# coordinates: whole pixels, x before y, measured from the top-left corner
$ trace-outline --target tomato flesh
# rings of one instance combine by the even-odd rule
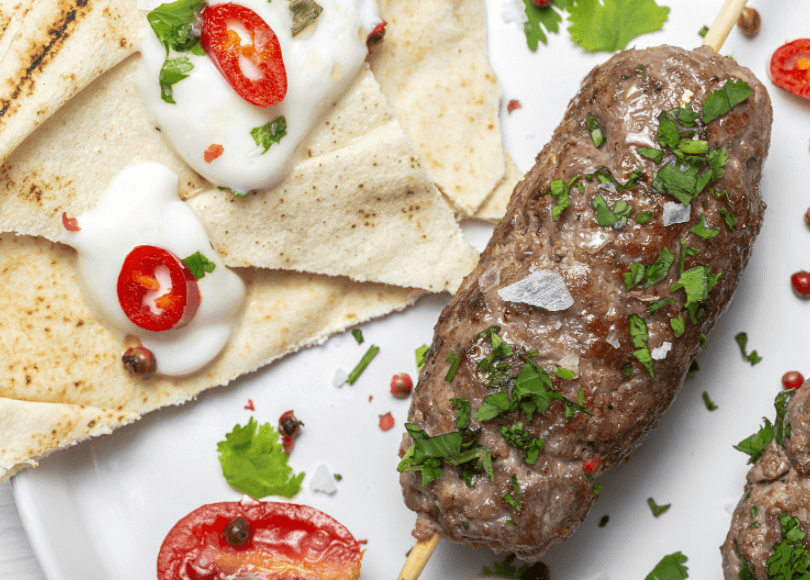
[[[227,577],[238,577],[249,572],[261,580],[278,580],[294,578],[298,580],[353,580],[359,578],[362,556],[358,542],[344,526],[326,514],[308,506],[286,503],[264,502],[222,502],[202,506],[181,519],[169,532],[160,549],[157,561],[157,580],[199,580]],[[251,538],[242,546],[236,549],[227,543],[224,532],[229,523],[239,517],[247,521],[252,531]]]
[[[144,245],[135,247],[125,258],[117,282],[117,291],[119,302],[126,316],[138,327],[151,331],[163,331],[184,326],[192,319],[200,303],[200,296],[197,282],[190,270],[176,255],[162,248]]]
[[[206,7],[202,14],[201,45],[227,81],[240,97],[259,107],[268,107],[283,101],[287,91],[287,76],[278,39],[273,31],[257,13],[246,7],[234,4],[221,4]],[[245,39],[240,33],[249,37],[249,42],[244,45]]]
[[[771,59],[769,69],[769,76],[776,85],[801,97],[810,99],[810,39],[799,39],[779,47],[774,53]]]

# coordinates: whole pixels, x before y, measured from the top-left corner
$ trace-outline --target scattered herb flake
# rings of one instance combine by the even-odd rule
[[[747,99],[751,94],[749,86],[745,81],[729,79],[725,84],[723,88],[709,93],[703,106],[703,110],[702,119],[704,123],[708,123],[717,118],[729,112],[733,107]]]
[[[653,160],[657,164],[661,162],[665,153],[662,150],[642,147],[638,147],[637,152],[644,157]]]
[[[739,347],[743,359],[751,363],[753,367],[763,359],[759,356],[756,351],[752,351],[749,355],[746,350],[748,339],[746,332],[740,332],[734,337]]]
[[[362,344],[364,341],[363,334],[362,336],[362,331],[358,329],[353,329],[351,332],[356,341],[358,345]]]
[[[769,443],[773,440],[774,436],[773,426],[767,418],[764,418],[765,424],[757,433],[750,436],[734,446],[734,448],[750,456],[748,464],[752,464],[756,462],[762,454]]]
[[[680,552],[675,553],[665,556],[661,560],[655,567],[651,573],[644,580],[685,580],[688,576],[687,567],[683,565],[688,559]]]
[[[675,262],[675,257],[666,246],[665,246],[654,263],[645,268],[644,274],[647,279],[643,289],[647,289],[661,280],[665,279],[671,266]]]
[[[250,133],[257,145],[263,148],[262,154],[266,153],[273,144],[280,143],[281,139],[287,134],[287,125],[285,116],[280,116],[264,125],[252,129]]]
[[[498,576],[505,578],[520,580],[522,576],[529,568],[529,564],[524,564],[518,567],[514,564],[516,557],[514,553],[511,553],[506,556],[504,560],[493,564],[493,569],[491,570],[485,566],[482,569],[482,576]]]
[[[628,292],[631,290],[643,281],[645,272],[645,267],[640,263],[635,263],[631,265],[629,272],[624,273],[624,277],[626,289]]]
[[[602,528],[606,526],[608,524],[609,520],[609,515],[603,515],[598,524],[598,527]]]
[[[678,316],[677,318],[673,318],[670,320],[670,324],[673,330],[675,339],[681,337],[685,330],[685,324],[682,316]]]
[[[616,202],[612,211],[601,194],[597,194],[592,201],[592,205],[596,211],[598,225],[605,227],[622,227],[615,224],[625,225],[633,209],[631,204],[622,200]]]
[[[602,487],[603,489],[603,484],[601,483],[599,483],[594,486],[594,490],[593,492],[594,496],[598,496],[600,494]]]
[[[698,31],[698,34],[703,38],[705,38],[709,30],[709,27],[705,25]]]
[[[781,513],[779,517],[781,528],[782,540],[774,545],[774,552],[768,559],[766,563],[768,567],[768,577],[780,580],[791,580],[795,578],[800,580],[809,576],[808,570],[810,566],[810,554],[806,551],[804,539],[807,534],[802,528],[798,517],[792,516],[788,513]]]
[[[647,211],[643,212],[639,212],[635,215],[635,219],[637,223],[641,224],[645,224],[651,221],[653,213],[652,211]]]
[[[698,236],[705,240],[705,239],[709,239],[719,234],[719,228],[711,228],[706,221],[705,215],[701,215],[699,220],[689,231],[689,232]]]
[[[666,512],[671,506],[671,504],[661,505],[657,504],[652,497],[647,498],[647,502],[651,510],[654,517],[658,518],[662,514]]]
[[[214,271],[216,264],[206,259],[208,258],[198,251],[193,254],[183,259],[183,263],[187,266],[197,281],[204,277],[206,273],[211,273]]]
[[[349,375],[346,381],[349,385],[353,385],[374,357],[376,356],[380,349],[379,347],[372,345],[364,355],[356,366]]]
[[[512,485],[514,492],[514,497],[511,493],[507,493],[503,496],[501,498],[512,507],[519,513],[521,512],[521,507],[522,495],[517,481],[517,477],[515,474],[511,474]]]
[[[457,345],[455,350],[448,351],[446,358],[446,362],[452,363],[451,364],[445,377],[445,382],[451,382],[454,378],[460,365],[461,358],[458,352],[459,345]]]
[[[648,347],[648,331],[646,323],[640,316],[634,313],[628,316],[629,330],[632,344],[634,348],[634,354],[639,361],[648,371],[650,378],[654,378],[651,354]]]
[[[559,377],[566,380],[570,380],[574,378],[576,374],[575,371],[562,367],[556,363],[553,368],[554,374]]]
[[[147,20],[161,44],[165,47],[168,58],[170,48],[181,53],[200,46],[192,31],[192,25],[195,18],[195,13],[203,7],[205,0],[178,0],[170,3],[162,4],[147,14]]]
[[[695,361],[693,360],[687,372],[687,377],[688,377],[697,372],[700,370],[699,364]]]
[[[720,208],[720,212],[726,224],[731,231],[736,232],[736,219],[733,214],[724,208]]]
[[[594,115],[590,111],[586,116],[586,126],[592,138],[594,145],[598,148],[605,142],[605,138],[598,121]]]
[[[427,344],[424,344],[415,350],[415,357],[417,369],[417,373],[420,373],[422,368],[426,362],[426,358],[429,347]]]
[[[166,59],[161,68],[159,74],[159,81],[161,93],[161,99],[167,103],[172,104],[176,104],[173,98],[173,85],[188,77],[188,73],[194,68],[188,57],[183,56],[172,59]]]
[[[717,409],[718,408],[716,404],[711,400],[707,392],[705,391],[702,393],[702,397],[706,407],[709,411],[713,411]]]

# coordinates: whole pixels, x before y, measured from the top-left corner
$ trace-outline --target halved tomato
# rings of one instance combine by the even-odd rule
[[[769,69],[769,76],[776,85],[801,97],[810,99],[810,39],[799,39],[783,45],[776,50],[771,59]]]
[[[362,554],[358,543],[346,528],[327,514],[308,506],[286,503],[249,501],[245,502],[223,502],[204,505],[184,517],[170,530],[161,547],[157,562],[157,580],[202,580],[239,577],[250,574],[258,580],[353,580],[359,579]]]

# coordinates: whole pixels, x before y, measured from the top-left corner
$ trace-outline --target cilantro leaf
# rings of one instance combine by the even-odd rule
[[[765,424],[757,433],[752,435],[735,445],[734,448],[750,456],[748,464],[754,464],[760,457],[769,443],[773,440],[774,436],[773,426],[767,418],[764,418]]]
[[[474,442],[470,445],[463,442],[463,436],[459,431],[431,437],[415,424],[406,423],[405,427],[414,442],[398,464],[397,471],[401,473],[407,471],[420,471],[422,475],[421,485],[425,486],[441,476],[443,472],[442,462],[459,467],[459,471],[469,487],[473,484],[471,480],[475,470],[483,470],[491,480],[494,476],[491,463],[491,454],[490,450]]]
[[[705,215],[701,215],[699,222],[694,225],[688,232],[695,234],[703,239],[709,239],[719,234],[719,228],[711,228],[706,221]]]
[[[647,502],[652,512],[654,517],[658,517],[662,514],[666,512],[671,506],[671,504],[661,505],[657,504],[652,497],[647,498]]]
[[[687,567],[683,565],[688,559],[680,552],[676,552],[662,558],[645,580],[684,580],[688,578]]]
[[[656,163],[659,163],[663,160],[664,152],[660,150],[651,148],[637,147],[637,152],[644,157],[648,158],[652,160]]]
[[[524,24],[524,31],[529,49],[533,51],[537,50],[539,42],[546,44],[548,39],[543,29],[550,33],[559,33],[559,25],[562,21],[562,15],[557,9],[565,9],[571,4],[572,0],[554,0],[553,5],[545,8],[536,7],[531,0],[523,0],[525,7],[525,12],[528,20]]]
[[[521,421],[511,426],[504,425],[500,425],[499,429],[505,440],[514,447],[526,450],[526,455],[523,462],[531,465],[535,464],[541,450],[545,443],[544,439],[531,436],[529,432]]]
[[[195,279],[199,280],[204,277],[206,273],[210,273],[214,271],[216,264],[206,259],[208,258],[198,251],[182,260],[184,264],[188,267]]]
[[[292,469],[287,465],[288,457],[283,451],[283,446],[278,443],[279,435],[269,423],[259,426],[252,417],[244,427],[237,424],[231,433],[225,434],[225,440],[216,443],[223,474],[229,484],[236,489],[256,499],[260,499],[270,495],[279,495],[290,498],[299,493],[305,473],[294,475]]]
[[[707,161],[712,172],[712,180],[715,181],[724,177],[724,168],[728,159],[726,149],[727,148],[723,147],[718,149],[713,149],[708,153]]]
[[[264,148],[261,154],[266,153],[273,144],[277,144],[286,134],[287,125],[285,116],[280,116],[264,125],[252,129],[250,133],[257,145]]]
[[[612,212],[601,194],[597,194],[592,201],[592,205],[597,213],[597,221],[600,226],[616,226],[617,224],[626,225],[629,216],[632,212],[632,205],[622,200],[617,201],[614,206],[614,210]]]
[[[165,60],[159,72],[159,81],[161,92],[161,99],[170,104],[176,104],[173,98],[173,85],[188,77],[188,73],[194,68],[188,57],[184,56]]]
[[[506,392],[502,392],[490,395],[483,399],[481,407],[475,412],[475,419],[480,422],[489,420],[511,411],[512,409],[512,402]]]
[[[516,474],[511,474],[512,485],[514,492],[514,496],[510,493],[505,494],[501,499],[505,501],[519,513],[521,512],[521,507],[522,495],[518,484]]]
[[[683,126],[688,128],[694,127],[696,119],[701,116],[699,112],[695,112],[691,109],[691,105],[687,105],[669,111],[670,116]]]
[[[678,150],[685,154],[696,155],[706,155],[709,151],[708,141],[688,139],[682,139],[678,144]]]
[[[636,213],[635,218],[636,222],[640,224],[645,224],[651,221],[653,212],[651,211],[647,211],[641,212]]]
[[[718,408],[716,404],[711,400],[707,392],[705,390],[702,394],[702,396],[703,400],[706,407],[709,411],[713,411],[717,409]]]
[[[736,105],[744,101],[750,96],[751,92],[748,84],[740,80],[736,81],[729,79],[725,84],[723,88],[712,92],[708,95],[703,106],[703,112],[702,119],[704,123],[708,123],[717,118],[727,113]]]
[[[711,266],[697,266],[683,272],[677,282],[671,285],[670,290],[673,292],[682,288],[685,290],[687,297],[686,306],[705,300],[708,296],[709,288],[709,283],[707,269]]]
[[[665,307],[674,302],[674,298],[669,297],[648,303],[648,311],[651,316],[655,317],[658,310]]]
[[[670,8],[658,6],[654,0],[604,0],[604,6],[597,0],[578,0],[575,5],[569,7],[569,21],[573,24],[568,28],[573,41],[587,52],[612,52],[624,49],[632,39],[643,34],[660,30],[667,18]]]
[[[577,178],[574,178],[571,182],[567,184],[562,180],[554,180],[550,182],[550,195],[559,202],[552,210],[552,220],[555,222],[564,209],[570,205],[570,201],[569,197],[570,187]]]
[[[553,368],[554,374],[559,377],[566,380],[570,380],[574,378],[576,373],[572,370],[562,367],[556,363]]]
[[[205,0],[178,0],[172,3],[162,4],[147,14],[147,20],[158,39],[165,48],[167,57],[171,48],[179,52],[191,50],[199,45],[197,38],[193,36],[192,25],[195,18],[195,12],[201,9],[205,3]]]
[[[664,165],[661,169],[654,174],[651,185],[655,190],[665,192],[677,198],[682,204],[687,206],[703,190],[698,188],[699,184],[698,175],[698,169],[694,167],[687,167],[683,172],[671,165]]]

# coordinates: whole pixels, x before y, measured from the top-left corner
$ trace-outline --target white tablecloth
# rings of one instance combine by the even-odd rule
[[[36,559],[24,530],[15,506],[10,482],[0,483],[0,580],[45,580],[45,577]]]

